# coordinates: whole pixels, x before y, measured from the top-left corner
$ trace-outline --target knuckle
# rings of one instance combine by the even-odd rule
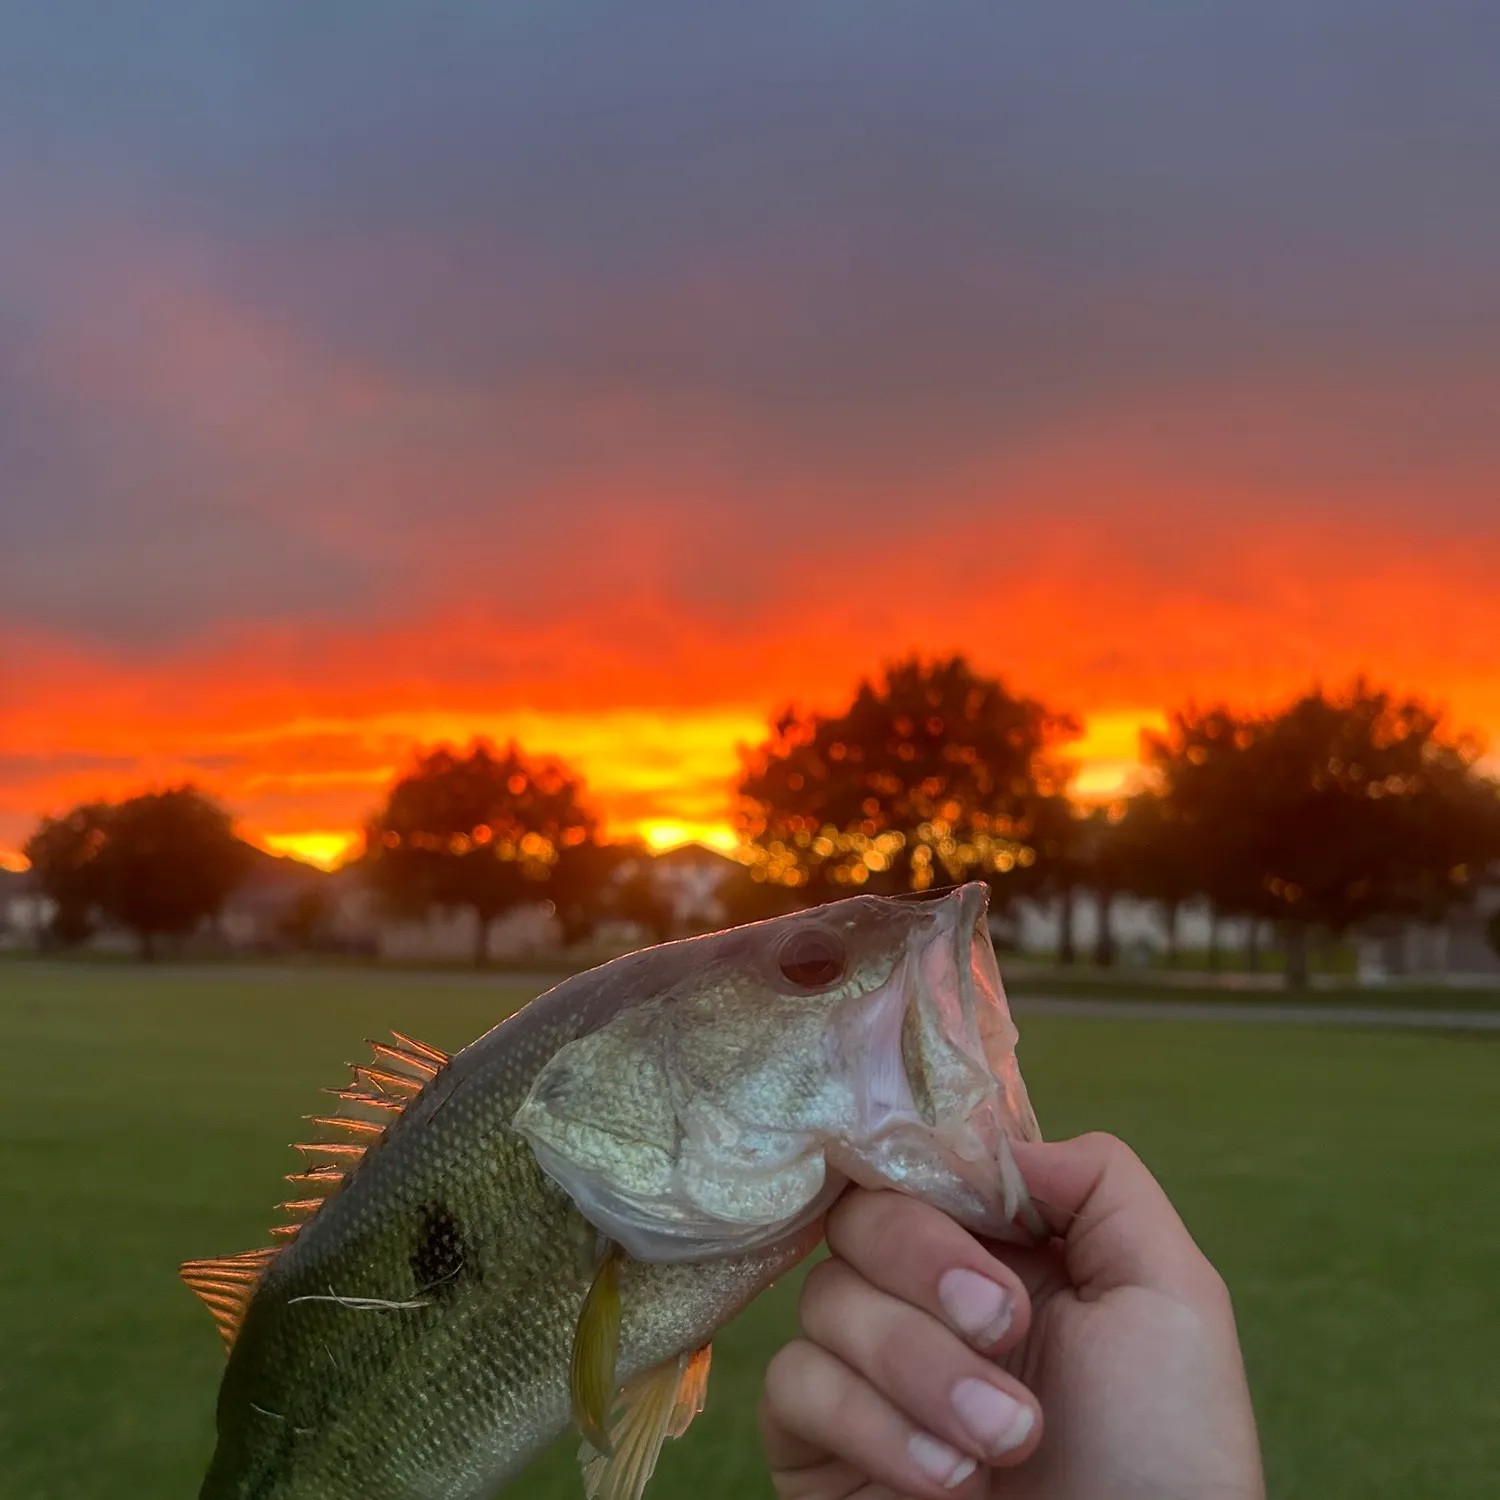
[[[831,1346],[839,1341],[837,1334],[856,1316],[861,1292],[867,1288],[859,1273],[838,1260],[830,1259],[819,1264],[806,1278],[799,1299],[798,1318],[805,1337],[817,1344]]]
[[[913,1365],[913,1350],[919,1342],[910,1337],[913,1331],[903,1319],[869,1341],[863,1353],[863,1362],[868,1379],[880,1390],[892,1396],[909,1382]],[[936,1366],[936,1361],[930,1358],[919,1362],[925,1366]]]
[[[838,1380],[826,1396],[825,1418],[827,1430],[835,1440],[830,1446],[839,1446],[839,1439],[847,1440],[858,1436],[867,1425],[868,1413],[861,1388],[853,1378]]]
[[[831,1293],[830,1282],[835,1274],[833,1270],[835,1263],[831,1260],[822,1260],[812,1267],[805,1277],[798,1297],[797,1312],[798,1324],[805,1329],[810,1320],[816,1321],[820,1306]]]
[[[963,1258],[972,1248],[972,1237],[939,1210],[899,1192],[861,1192],[840,1217],[830,1219],[827,1238],[835,1256],[862,1272],[868,1271],[875,1283],[908,1295],[930,1278],[929,1274],[955,1257]]]
[[[1101,1131],[1092,1131],[1079,1138],[1081,1144],[1085,1145],[1091,1154],[1095,1155],[1107,1164],[1139,1161],[1135,1153],[1125,1142],[1115,1135]]]
[[[761,1403],[763,1413],[779,1420],[802,1406],[801,1395],[808,1383],[810,1349],[801,1340],[794,1340],[776,1352],[768,1363],[763,1384]]]
[[[902,1200],[893,1192],[854,1188],[841,1198],[829,1215],[826,1232],[828,1241],[838,1254],[855,1257],[865,1252],[872,1242],[877,1243],[889,1231],[893,1210],[898,1208]]]
[[[1233,1321],[1233,1301],[1230,1289],[1222,1274],[1206,1258],[1202,1258],[1195,1285],[1195,1296],[1206,1312]]]

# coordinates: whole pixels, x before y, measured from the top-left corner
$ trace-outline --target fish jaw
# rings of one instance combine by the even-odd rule
[[[707,939],[700,968],[636,999],[602,1026],[569,1042],[540,1071],[512,1121],[543,1169],[597,1229],[643,1261],[699,1261],[753,1251],[819,1217],[851,1181],[917,1195],[981,1234],[1026,1241],[1043,1232],[1009,1148],[1010,1138],[1037,1139],[1036,1122],[1014,1057],[1016,1041],[986,924],[987,887],[976,882],[928,901],[863,897]],[[785,934],[817,927],[843,944],[864,945],[865,957],[825,990],[778,989],[768,977]]]
[[[864,1187],[902,1191],[937,1206],[977,1233],[1026,1243],[1046,1238],[1046,1228],[1029,1196],[1010,1147],[1011,1139],[1040,1140],[1040,1132],[1016,1059],[1017,1032],[1008,1009],[986,921],[988,888],[975,882],[930,902],[931,926],[882,988],[846,1007],[830,1040],[831,1062],[850,1070],[856,1106],[848,1130],[826,1147],[828,1164]]]

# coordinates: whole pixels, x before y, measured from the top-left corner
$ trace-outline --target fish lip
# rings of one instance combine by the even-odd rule
[[[1014,1024],[1005,1001],[1004,988],[987,923],[990,890],[986,882],[972,881],[951,892],[945,913],[955,923],[952,949],[966,1048],[973,1048],[971,1055],[983,1059],[993,1084],[988,1099],[972,1122],[975,1126],[988,1113],[992,1135],[981,1126],[974,1144],[982,1147],[984,1164],[994,1166],[999,1174],[1011,1225],[1039,1244],[1049,1241],[1050,1232],[1035,1206],[1010,1149],[1010,1140],[1035,1141],[1042,1138],[1011,1048],[1003,1061],[992,1054],[986,1021],[993,1027],[994,1018],[981,1016],[981,1010],[999,1004],[1014,1037]],[[940,925],[933,942],[942,942],[947,938]],[[989,993],[981,994],[981,980]]]
[[[978,925],[986,919],[990,892],[985,882],[968,882],[955,892],[956,948],[955,958],[962,1013],[972,1026],[972,1039],[978,1044],[981,1040],[978,1023],[978,1002],[974,977],[975,943]]]

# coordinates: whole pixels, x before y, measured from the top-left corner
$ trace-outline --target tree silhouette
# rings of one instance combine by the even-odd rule
[[[565,900],[575,902],[595,867],[589,847],[597,844],[597,823],[583,801],[583,782],[555,759],[528,757],[514,742],[499,752],[477,741],[465,755],[443,747],[419,758],[415,768],[393,785],[384,808],[366,824],[364,862],[373,888],[396,910],[420,915],[435,906],[472,909],[476,916],[474,963],[484,964],[492,922],[506,911],[529,900],[547,899],[554,875],[564,875]]]
[[[86,932],[89,910],[100,909],[137,934],[143,959],[155,958],[159,937],[187,935],[215,914],[254,862],[255,851],[234,835],[229,814],[190,785],[133,797],[117,805],[89,804],[75,809],[62,820],[45,820],[26,848],[38,886],[57,901],[68,933]]]
[[[750,879],[816,900],[860,890],[913,890],[973,878],[989,879],[1001,903],[1036,885],[1041,875],[1038,835],[1060,807],[1068,772],[1054,751],[1079,731],[1073,721],[1030,699],[1012,697],[997,681],[976,675],[961,656],[925,663],[914,657],[890,666],[878,683],[862,681],[849,708],[832,718],[788,712],[775,722],[768,742],[746,755],[735,822],[750,851]]]
[[[1494,784],[1476,773],[1477,743],[1445,736],[1440,714],[1414,698],[1400,698],[1359,681],[1342,697],[1311,691],[1277,715],[1245,720],[1220,709],[1177,716],[1169,733],[1149,747],[1164,818],[1184,829],[1183,853],[1195,885],[1221,911],[1273,918],[1280,925],[1286,945],[1288,986],[1306,983],[1308,934],[1316,928],[1337,936],[1373,916],[1407,915],[1435,919],[1469,894],[1471,877],[1500,855],[1500,800]]]
[[[45,817],[22,849],[29,864],[31,885],[56,904],[49,928],[51,938],[65,947],[86,941],[92,930],[95,912],[105,908],[106,891],[100,855],[108,839],[108,821],[114,809],[108,804],[98,802],[79,805],[60,818]]]
[[[636,852],[631,846],[604,842],[592,836],[561,849],[548,877],[546,891],[554,906],[565,944],[571,945],[585,940],[599,923],[615,914],[612,899],[617,889],[623,866]]]
[[[1203,890],[1201,874],[1194,869],[1188,829],[1162,797],[1148,790],[1138,792],[1112,811],[1114,818],[1106,845],[1114,888],[1156,904],[1161,910],[1167,935],[1167,962],[1176,963],[1178,918],[1182,904]]]
[[[625,860],[616,880],[609,888],[607,914],[618,920],[635,924],[654,942],[663,942],[671,936],[674,918],[673,907],[659,889],[654,873],[652,856],[643,850]]]
[[[1065,967],[1076,962],[1075,921],[1078,894],[1081,890],[1092,889],[1099,899],[1100,919],[1094,954],[1094,962],[1113,963],[1112,935],[1108,926],[1108,909],[1115,888],[1104,843],[1106,831],[1102,823],[1103,811],[1077,812],[1061,798],[1047,799],[1038,813],[1035,840],[1039,853],[1038,877],[1026,894],[1052,900],[1058,926],[1056,961]]]

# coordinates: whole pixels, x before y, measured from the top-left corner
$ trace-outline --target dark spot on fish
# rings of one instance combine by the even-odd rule
[[[410,1261],[414,1281],[419,1292],[435,1291],[458,1282],[465,1272],[467,1249],[461,1229],[451,1212],[441,1202],[425,1206],[422,1211],[418,1233]]]

